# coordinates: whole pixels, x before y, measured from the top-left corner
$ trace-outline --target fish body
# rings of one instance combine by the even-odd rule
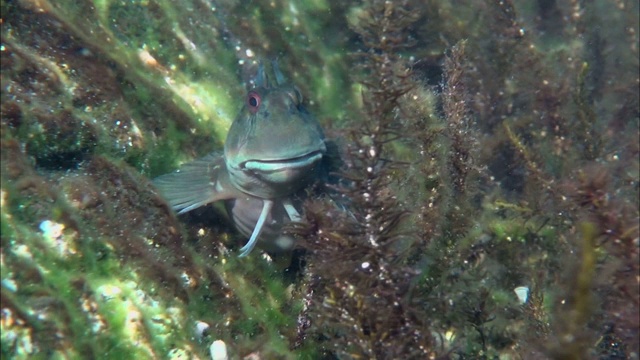
[[[269,251],[284,251],[293,247],[293,239],[280,233],[281,227],[286,223],[300,220],[299,210],[306,193],[305,188],[327,175],[324,163],[327,148],[323,132],[318,122],[302,105],[302,96],[296,87],[286,82],[276,63],[272,64],[276,82],[271,84],[261,64],[253,87],[245,96],[245,104],[231,126],[225,142],[223,154],[213,153],[183,166],[180,170],[154,179],[154,184],[173,209],[181,214],[216,201],[224,201],[226,209],[238,230],[250,239],[241,250],[240,257],[248,255],[257,244]]]

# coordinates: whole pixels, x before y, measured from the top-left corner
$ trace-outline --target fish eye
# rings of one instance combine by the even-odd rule
[[[261,99],[260,95],[256,92],[254,91],[250,91],[247,96],[247,105],[248,107],[250,112],[255,114],[258,110],[259,107],[261,103]]]

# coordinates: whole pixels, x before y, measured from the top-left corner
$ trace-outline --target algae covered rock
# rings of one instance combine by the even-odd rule
[[[148,179],[176,168],[179,163],[221,148],[228,126],[242,104],[243,85],[255,72],[258,56],[269,59],[286,54],[281,63],[305,63],[306,50],[289,48],[288,39],[301,36],[311,39],[310,28],[290,28],[288,32],[263,33],[259,21],[272,18],[282,9],[260,8],[245,14],[256,26],[249,31],[240,17],[230,16],[243,8],[238,4],[210,5],[200,2],[93,2],[2,1],[2,135],[2,265],[2,357],[25,358],[47,354],[67,358],[125,358],[208,357],[208,345],[215,339],[225,339],[234,354],[247,354],[258,350],[265,356],[292,356],[285,338],[294,332],[296,307],[272,264],[258,257],[255,264],[244,263],[229,255],[226,246],[236,236],[220,211],[210,208],[188,218],[189,227],[181,223],[156,193]],[[319,99],[340,97],[336,91],[311,92],[309,87],[327,83],[297,69],[296,78],[307,76],[304,86]],[[339,79],[344,67],[335,58],[326,79]],[[196,333],[198,323],[211,324],[211,331]],[[343,108],[323,102],[323,106],[340,113]]]
[[[25,114],[25,120],[18,131],[25,134],[27,153],[35,159],[37,165],[42,167],[67,168],[76,167],[86,156],[91,155],[97,144],[97,135],[93,126],[77,119],[71,111],[60,111],[47,114],[40,113]]]

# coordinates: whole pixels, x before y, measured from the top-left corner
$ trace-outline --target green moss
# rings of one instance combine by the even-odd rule
[[[10,219],[11,217],[7,210],[6,206],[2,206],[2,208],[0,211],[0,230],[2,234],[2,243],[8,242],[15,238],[16,236],[15,232],[13,228],[10,224]]]

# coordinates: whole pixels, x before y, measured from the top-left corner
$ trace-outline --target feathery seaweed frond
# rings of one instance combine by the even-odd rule
[[[309,250],[308,271],[318,281],[317,290],[311,302],[311,312],[317,316],[313,318],[312,330],[320,335],[330,338],[338,355],[375,359],[427,357],[430,353],[431,334],[422,330],[426,320],[412,303],[409,294],[411,280],[417,273],[406,265],[407,248],[414,240],[404,224],[407,212],[392,190],[398,179],[395,173],[405,165],[393,159],[391,143],[405,134],[406,115],[400,99],[417,86],[408,66],[398,53],[410,43],[406,30],[408,26],[417,19],[417,8],[411,7],[409,2],[375,1],[361,9],[353,26],[368,49],[357,55],[360,61],[363,107],[362,119],[348,130],[348,144],[344,156],[344,167],[340,174],[347,185],[334,187],[348,205],[348,211],[344,212],[326,201],[316,201],[308,204],[306,215],[309,225],[306,229],[298,228],[296,232],[304,234],[303,246]],[[346,333],[357,335],[345,337]]]

